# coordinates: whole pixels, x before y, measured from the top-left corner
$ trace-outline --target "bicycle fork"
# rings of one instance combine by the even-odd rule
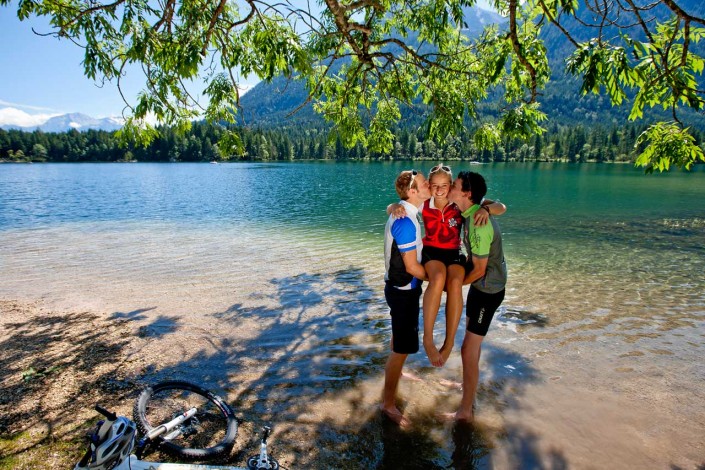
[[[263,426],[263,435],[260,447],[260,454],[250,457],[247,462],[248,470],[279,470],[279,465],[277,461],[267,454],[267,439],[271,431],[271,426]]]

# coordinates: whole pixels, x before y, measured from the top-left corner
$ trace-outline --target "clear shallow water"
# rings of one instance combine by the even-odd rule
[[[163,375],[191,373],[228,391],[230,399],[249,412],[268,413],[284,425],[277,440],[303,454],[311,452],[297,444],[296,429],[308,428],[320,443],[345,450],[347,457],[327,455],[327,465],[394,467],[410,448],[415,461],[426,467],[503,467],[562,460],[579,468],[582,462],[623,467],[701,464],[705,453],[697,433],[705,422],[702,353],[705,342],[705,208],[705,171],[646,176],[631,167],[614,165],[467,165],[489,179],[489,195],[505,202],[510,210],[501,219],[510,274],[507,298],[484,347],[479,428],[469,433],[428,419],[434,410],[453,411],[459,392],[443,384],[459,379],[460,361],[456,354],[444,370],[431,370],[422,354],[410,359],[409,368],[423,380],[402,384],[403,405],[419,425],[411,434],[400,434],[373,419],[388,337],[388,319],[382,293],[382,236],[385,205],[394,200],[393,179],[408,164],[301,163],[293,164],[155,164],[1,165],[0,175],[0,298],[37,299],[58,307],[95,309],[135,323],[145,347],[158,346],[179,352],[148,369]],[[426,172],[431,164],[416,165]]]

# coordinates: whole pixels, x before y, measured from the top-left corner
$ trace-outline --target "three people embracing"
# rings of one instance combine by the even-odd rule
[[[466,332],[461,348],[463,371],[463,395],[458,411],[447,416],[458,420],[472,421],[475,396],[479,379],[479,362],[482,342],[496,311],[504,299],[507,272],[499,226],[493,215],[501,215],[507,210],[503,204],[485,199],[487,188],[484,178],[476,172],[461,172],[454,180],[449,166],[438,165],[431,170],[428,180],[417,170],[402,171],[396,178],[395,187],[401,201],[392,207],[385,229],[385,296],[392,320],[391,352],[386,364],[383,396],[380,409],[389,418],[403,427],[411,423],[396,406],[396,395],[404,364],[408,356],[419,351],[418,327],[423,280],[430,280],[423,298],[424,328],[423,344],[430,361],[436,367],[443,366],[451,353],[462,311],[462,285],[470,284],[466,302]],[[441,349],[437,349],[433,341],[433,330],[443,291],[447,291],[446,312],[446,337]],[[422,215],[426,234],[423,238],[417,216]],[[468,254],[467,258],[460,252],[461,238]]]

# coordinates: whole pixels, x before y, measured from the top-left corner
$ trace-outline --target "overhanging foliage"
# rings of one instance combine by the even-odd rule
[[[506,29],[491,25],[477,38],[467,38],[463,29],[463,9],[475,4],[475,0],[326,0],[315,6],[301,2],[162,0],[158,2],[119,0],[107,3],[91,0],[20,0],[18,10],[20,20],[32,15],[48,16],[54,30],[49,34],[70,39],[85,47],[85,74],[92,79],[120,82],[129,64],[141,66],[146,83],[135,104],[127,100],[125,137],[151,139],[154,130],[144,120],[152,115],[164,124],[188,126],[191,120],[200,115],[212,122],[234,122],[239,101],[238,74],[269,80],[280,75],[304,78],[316,109],[332,122],[344,144],[351,147],[360,143],[375,151],[390,152],[394,139],[390,129],[401,119],[400,107],[422,102],[430,109],[426,126],[428,137],[440,141],[464,131],[468,118],[476,132],[475,145],[493,146],[500,136],[529,138],[544,131],[540,124],[547,117],[536,101],[551,77],[541,28],[558,28],[574,49],[567,69],[582,78],[582,93],[607,93],[614,105],[624,105],[627,95],[633,94],[630,119],[640,119],[648,108],[657,106],[672,109],[673,123],[658,125],[642,136],[646,147],[637,163],[649,169],[666,170],[673,164],[689,168],[694,161],[705,159],[678,115],[679,106],[702,112],[705,101],[701,83],[704,59],[693,50],[705,34],[705,23],[696,0],[652,2],[629,0],[615,2],[564,0],[493,0],[493,7],[509,19]],[[480,115],[476,105],[496,89],[503,91],[499,116],[491,117]],[[205,80],[205,105],[191,95],[187,84],[200,77]],[[227,142],[227,149],[239,147],[235,136]],[[11,0],[0,0],[0,5],[9,5]]]

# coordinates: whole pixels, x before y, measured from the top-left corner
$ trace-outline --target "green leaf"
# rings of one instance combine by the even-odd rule
[[[674,123],[659,122],[647,128],[637,139],[635,147],[647,144],[636,160],[636,166],[644,167],[647,173],[651,173],[655,170],[661,172],[668,171],[672,164],[689,170],[696,161],[705,161],[705,155],[702,148],[696,145],[694,137],[689,132],[688,128],[683,129]]]

